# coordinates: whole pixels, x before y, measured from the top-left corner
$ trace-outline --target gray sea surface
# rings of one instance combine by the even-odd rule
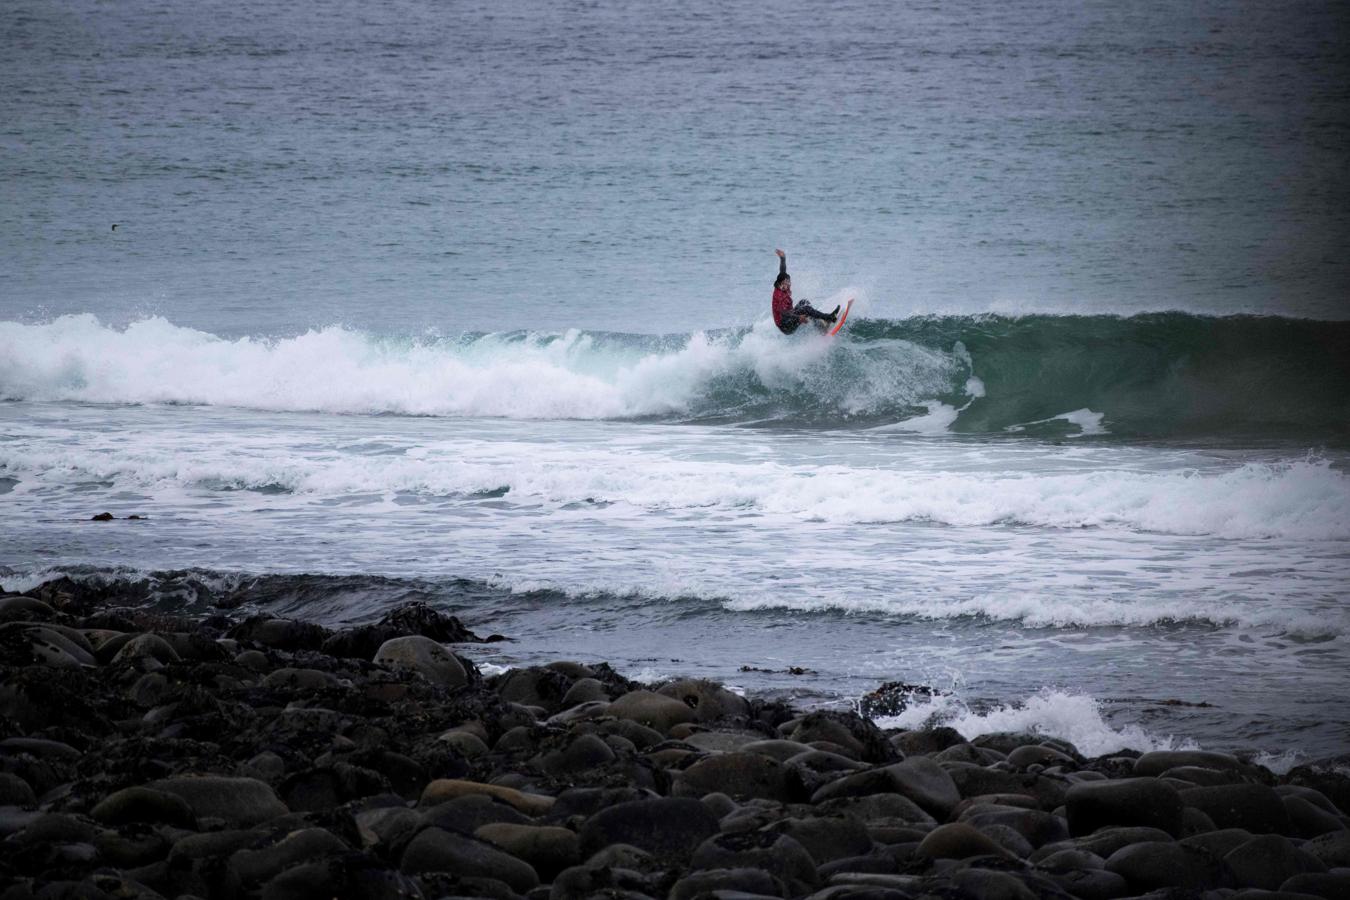
[[[373,619],[397,601],[424,598],[512,641],[464,651],[490,668],[562,658],[611,661],[629,677],[703,676],[812,704],[846,705],[885,680],[927,684],[939,691],[888,724],[953,723],[965,733],[1035,729],[1096,752],[1188,745],[1248,752],[1277,767],[1350,750],[1350,330],[1349,7],[1337,2],[675,3],[47,2],[8,0],[0,35],[0,587],[21,591],[57,574],[146,584],[163,605],[249,587],[257,608],[332,624]],[[794,291],[824,308],[855,299],[841,336],[780,335],[768,318],[776,246],[787,250]]]

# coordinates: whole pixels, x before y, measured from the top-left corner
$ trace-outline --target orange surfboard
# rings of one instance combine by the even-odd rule
[[[853,302],[853,298],[849,298],[844,308],[837,321],[827,333],[830,336],[837,335],[844,325],[847,319]]]

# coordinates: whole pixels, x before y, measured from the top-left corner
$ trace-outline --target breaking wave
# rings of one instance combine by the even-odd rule
[[[296,336],[225,338],[151,318],[115,329],[89,315],[65,316],[44,324],[0,323],[0,397],[10,400],[231,406],[276,411],[561,419],[645,419],[840,428],[891,427],[920,432],[1007,433],[1054,438],[1099,435],[1145,438],[1190,437],[1219,434],[1343,442],[1350,438],[1350,323],[1247,316],[1216,318],[1176,312],[1131,316],[956,316],[857,321],[837,340],[804,334],[785,339],[766,321],[747,329],[663,336],[579,332],[380,336],[332,325]]]

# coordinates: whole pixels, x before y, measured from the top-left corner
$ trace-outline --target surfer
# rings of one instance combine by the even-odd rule
[[[775,281],[772,302],[772,313],[775,324],[784,334],[792,334],[798,327],[809,319],[821,320],[828,324],[836,321],[840,306],[836,306],[833,312],[827,314],[815,309],[804,299],[794,305],[791,294],[791,281],[786,269],[786,258],[783,250],[777,248],[775,252],[780,260],[779,272]]]

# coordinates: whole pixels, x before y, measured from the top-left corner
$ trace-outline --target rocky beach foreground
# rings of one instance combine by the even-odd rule
[[[883,730],[865,715],[905,703],[905,686],[884,686],[856,711],[794,709],[784,702],[747,699],[707,680],[636,684],[608,667],[566,661],[484,677],[473,663],[475,633],[421,603],[401,606],[376,623],[336,631],[301,621],[220,611],[191,617],[127,605],[125,597],[65,579],[0,599],[0,898],[533,898],[909,898],[1350,898],[1350,782],[1343,757],[1278,775],[1230,754],[1196,751],[1122,752],[1089,760],[1067,743],[1031,734],[988,734],[969,740],[950,728]]]

